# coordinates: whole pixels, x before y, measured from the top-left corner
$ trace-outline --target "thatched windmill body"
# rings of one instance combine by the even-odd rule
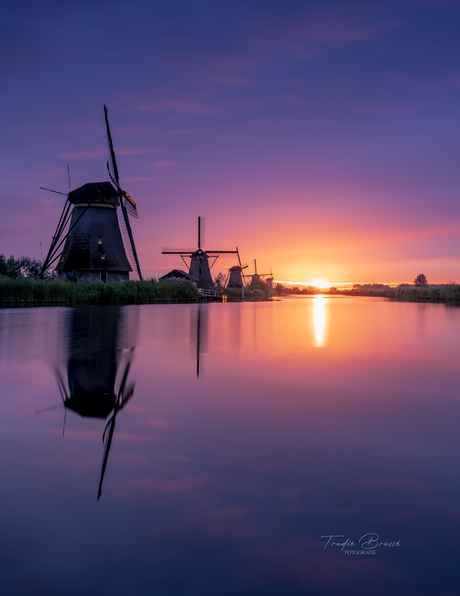
[[[248,283],[245,283],[245,276],[243,270],[247,268],[249,264],[242,265],[238,249],[238,247],[236,247],[237,252],[238,256],[239,265],[236,265],[230,268],[229,271],[227,286],[229,288],[243,288]]]
[[[138,218],[136,204],[127,192],[120,187],[118,169],[109,126],[106,105],[104,108],[109,150],[109,159],[107,167],[111,181],[86,184],[68,193],[66,201],[47,256],[42,269],[42,275],[55,262],[59,259],[56,269],[63,280],[119,281],[128,281],[130,272],[134,269],[142,281],[142,276],[128,215]]]
[[[196,279],[198,288],[209,288],[214,286],[211,273],[211,269],[220,254],[236,254],[237,250],[233,251],[213,250],[204,250],[202,247],[202,217],[198,217],[198,249],[193,251],[183,250],[163,250],[161,254],[176,254],[180,255],[186,265],[185,257],[190,259],[189,270],[189,275]],[[213,262],[209,265],[209,258],[214,258]]]

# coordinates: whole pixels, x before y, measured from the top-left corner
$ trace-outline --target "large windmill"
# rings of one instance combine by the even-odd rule
[[[201,233],[202,221],[203,217],[198,217],[198,249],[193,251],[187,250],[163,250],[161,254],[179,254],[184,262],[189,268],[189,275],[196,279],[198,288],[207,288],[215,286],[210,271],[220,254],[237,254],[237,250],[232,251],[214,250],[204,250],[202,247]],[[209,263],[209,257],[215,258],[210,267]],[[188,265],[184,258],[190,258],[190,264]]]
[[[142,277],[128,214],[137,218],[136,204],[129,194],[120,187],[118,169],[108,121],[108,110],[104,104],[104,109],[109,151],[109,158],[107,165],[111,182],[89,183],[69,192],[46,258],[41,271],[42,275],[59,258],[56,268],[62,280],[123,281],[129,280],[129,272],[135,270],[142,281]]]

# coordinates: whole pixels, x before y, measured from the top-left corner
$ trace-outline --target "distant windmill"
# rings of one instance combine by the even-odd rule
[[[134,267],[141,281],[142,276],[128,215],[138,218],[136,204],[129,194],[121,188],[116,160],[108,120],[108,110],[104,104],[109,151],[109,159],[107,166],[112,183],[108,182],[89,183],[69,192],[46,258],[41,271],[42,275],[59,258],[56,268],[62,280],[125,281],[129,279],[129,273]]]
[[[214,285],[210,270],[220,254],[236,254],[237,250],[233,251],[211,250],[203,250],[201,237],[202,217],[198,217],[198,249],[194,251],[186,250],[163,250],[161,254],[179,254],[186,265],[185,257],[190,259],[189,274],[198,281],[197,288],[206,288],[213,287]],[[209,266],[209,257],[214,257],[214,261]]]
[[[229,288],[242,288],[246,285],[245,282],[243,270],[247,268],[249,264],[242,265],[238,249],[236,246],[239,264],[234,266],[229,269],[229,274],[227,286]]]
[[[260,274],[257,271],[257,266],[256,259],[254,259],[254,273],[252,276],[252,282],[257,281],[264,277],[266,278],[265,281],[270,286],[272,285],[273,279],[273,275],[270,269],[270,273]]]

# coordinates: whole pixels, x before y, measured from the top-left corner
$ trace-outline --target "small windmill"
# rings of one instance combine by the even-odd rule
[[[272,283],[273,280],[273,275],[270,269],[270,273],[260,274],[257,271],[257,266],[256,259],[254,259],[254,273],[252,276],[252,282],[257,281],[264,277],[268,279],[265,280],[267,283],[270,278]]]
[[[249,264],[242,265],[238,249],[238,247],[236,247],[238,257],[239,265],[234,266],[229,269],[229,273],[227,287],[230,288],[242,288],[246,285],[245,282],[243,270],[247,268]]]
[[[89,183],[69,192],[48,253],[43,265],[41,275],[59,258],[56,268],[62,280],[76,279],[109,281],[125,281],[129,279],[129,272],[135,269],[141,281],[142,276],[128,215],[138,218],[136,204],[129,194],[120,187],[118,169],[108,121],[108,110],[104,104],[104,109],[109,151],[107,166],[112,184],[108,182]]]
[[[203,217],[198,217],[198,249],[194,251],[184,250],[175,251],[171,250],[163,250],[161,254],[179,254],[184,262],[189,268],[189,275],[196,279],[198,288],[207,288],[215,286],[210,271],[220,254],[236,254],[237,250],[233,251],[213,250],[206,250],[202,249],[201,230]],[[209,257],[214,258],[210,267],[209,263]],[[190,264],[188,265],[184,258],[190,258]]]

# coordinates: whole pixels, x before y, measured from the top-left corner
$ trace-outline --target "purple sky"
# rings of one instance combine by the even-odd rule
[[[40,185],[66,192],[68,163],[73,189],[87,182],[107,180],[107,148],[102,104],[107,103],[122,185],[137,201],[140,218],[132,224],[144,277],[159,276],[182,263],[177,257],[161,255],[162,246],[194,247],[197,215],[207,216],[206,247],[231,251],[238,244],[243,261],[257,260],[259,270],[272,268],[276,279],[306,282],[320,278],[335,282],[410,282],[423,271],[430,282],[460,281],[460,81],[460,2],[414,0],[349,2],[269,1],[182,1],[36,2],[20,0],[3,4],[0,41],[2,47],[0,226],[0,253],[38,257],[46,255],[64,198],[39,190]],[[212,272],[224,271],[234,263],[233,259],[221,257]]]

